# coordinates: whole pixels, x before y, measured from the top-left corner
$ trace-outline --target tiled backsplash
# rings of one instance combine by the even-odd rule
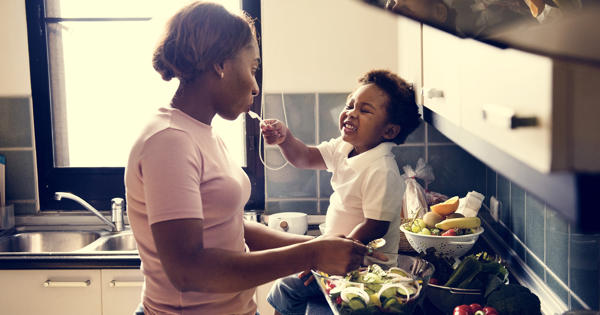
[[[600,292],[600,235],[582,233],[573,227],[559,215],[556,211],[534,196],[490,168],[486,168],[486,203],[489,207],[490,197],[495,196],[499,202],[499,222],[495,222],[487,211],[482,211],[482,218],[491,223],[494,229],[517,254],[558,297],[571,309],[599,308]]]
[[[33,144],[32,117],[31,106],[29,97],[0,97],[0,154],[6,156],[6,203],[15,205],[15,214],[31,214],[36,212],[36,195],[35,157]]]

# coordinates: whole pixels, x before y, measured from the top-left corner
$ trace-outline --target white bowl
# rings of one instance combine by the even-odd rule
[[[455,257],[459,257],[462,256],[470,250],[478,239],[479,235],[485,231],[481,226],[475,233],[471,234],[456,236],[448,236],[424,235],[406,230],[401,224],[400,229],[405,235],[410,245],[418,252],[426,252],[427,249],[432,247],[435,248],[437,254]]]

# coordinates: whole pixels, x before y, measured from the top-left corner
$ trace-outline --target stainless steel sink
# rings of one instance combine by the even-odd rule
[[[97,241],[91,244],[83,250],[96,251],[133,251],[137,250],[136,242],[132,233],[130,232],[117,233],[119,234],[108,235],[104,236]]]
[[[0,252],[19,252],[36,253],[59,252],[71,252],[82,248],[101,237],[101,233],[93,231],[30,231],[26,232],[21,232],[0,238]]]

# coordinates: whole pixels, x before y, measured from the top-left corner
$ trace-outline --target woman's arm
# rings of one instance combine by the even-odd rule
[[[302,270],[317,269],[332,274],[344,274],[358,267],[362,261],[367,250],[366,247],[352,240],[338,237],[321,237],[305,242],[272,249],[246,253],[214,248],[204,248],[203,241],[203,219],[182,219],[160,222],[150,225],[160,260],[171,283],[180,291],[225,292],[234,292],[250,288]]]
[[[266,119],[261,125],[262,132],[266,143],[275,145],[279,145],[280,149],[287,161],[297,168],[310,169],[320,169],[325,170],[326,166],[321,154],[317,148],[312,146],[308,146],[298,139],[294,137],[290,130],[281,121]]]
[[[383,237],[386,233],[389,227],[390,223],[389,221],[383,221],[371,219],[366,218],[364,221],[359,224],[349,233],[348,238],[354,239],[366,244],[371,241],[375,239]]]
[[[287,246],[311,240],[315,237],[304,235],[300,235],[278,231],[267,227],[264,225],[256,222],[244,221],[244,235],[246,243],[252,251],[255,251]]]

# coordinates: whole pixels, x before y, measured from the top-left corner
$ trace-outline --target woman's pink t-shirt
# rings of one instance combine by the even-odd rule
[[[145,282],[143,297],[146,314],[255,314],[256,305],[253,299],[254,289],[230,293],[181,292],[174,287],[168,279],[158,256],[150,226],[158,222],[190,218],[203,219],[204,230],[198,232],[203,234],[204,248],[218,248],[241,252],[245,250],[243,223],[243,208],[250,195],[250,182],[243,170],[231,159],[223,142],[213,131],[211,127],[194,119],[178,109],[162,108],[136,141],[130,154],[125,174],[128,217],[138,246]]]

